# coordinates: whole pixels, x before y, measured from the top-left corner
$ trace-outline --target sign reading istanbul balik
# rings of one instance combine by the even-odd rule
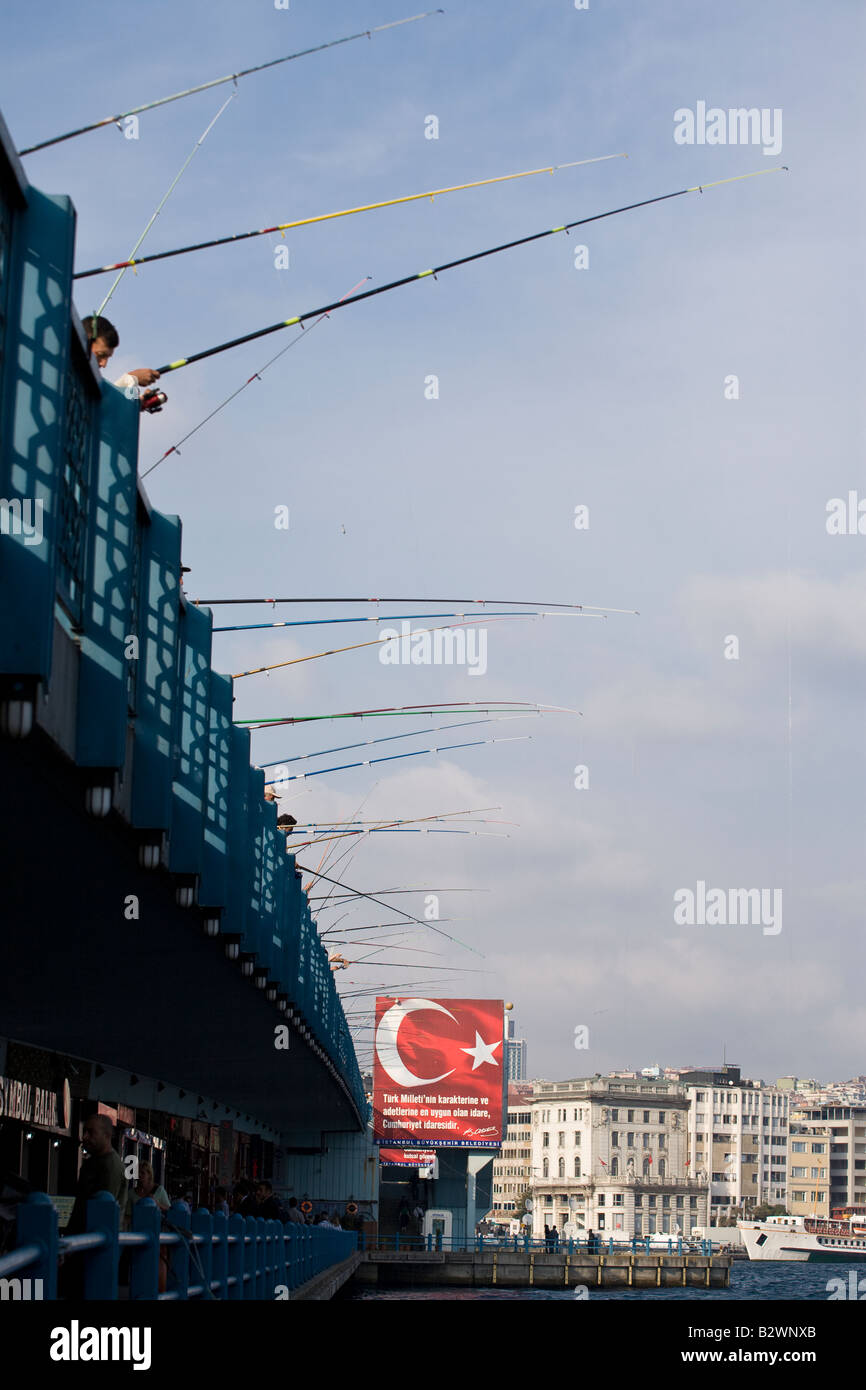
[[[374,1063],[374,1139],[378,1144],[399,1148],[499,1148],[502,1142],[503,1054],[503,1003],[499,1000],[398,998],[377,997]]]

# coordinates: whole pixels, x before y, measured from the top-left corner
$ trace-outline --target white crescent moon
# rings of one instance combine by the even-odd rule
[[[380,1064],[390,1078],[399,1085],[409,1088],[431,1084],[446,1078],[454,1069],[433,1078],[418,1078],[406,1067],[401,1057],[398,1046],[398,1031],[403,1020],[409,1013],[419,1010],[432,1010],[443,1013],[456,1023],[457,1021],[449,1011],[435,1001],[413,998],[394,1005],[383,1015],[376,1032],[376,1051]]]

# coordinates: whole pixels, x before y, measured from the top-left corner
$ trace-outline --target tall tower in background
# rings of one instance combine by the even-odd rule
[[[505,1019],[506,1025],[506,1066],[507,1078],[509,1082],[522,1081],[527,1078],[527,1043],[525,1039],[518,1039],[514,1038],[515,1022],[511,1017]]]

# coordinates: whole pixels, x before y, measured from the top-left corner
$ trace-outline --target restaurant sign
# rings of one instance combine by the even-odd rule
[[[56,1132],[68,1133],[70,1128],[71,1098],[68,1080],[64,1080],[62,1088],[58,1090],[47,1090],[36,1085],[0,1075],[0,1118],[16,1119],[27,1125]]]

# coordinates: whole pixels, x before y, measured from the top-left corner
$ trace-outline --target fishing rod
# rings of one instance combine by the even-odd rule
[[[141,472],[140,478],[144,479],[172,454],[180,454],[182,446],[202,428],[213,419],[256,380],[261,380],[265,371],[301,341],[307,338],[318,326],[330,317],[324,312],[307,330],[302,326],[302,332],[272,357],[216,406],[175,444],[171,446],[150,466]],[[366,275],[350,289],[342,298],[347,298],[372,277]]]
[[[204,241],[141,257],[135,257],[135,248],[128,259],[73,273],[73,280],[88,278],[123,268],[130,268],[190,253],[236,243],[244,240],[300,228],[306,226],[370,211],[378,210],[429,198],[432,202],[438,196],[547,173],[551,175],[558,171],[627,156],[626,154],[613,154],[518,172],[435,189],[299,219],[293,221]]]
[[[129,256],[134,257],[137,250],[143,243],[148,233],[195,156],[220,117],[237,95],[235,90],[225,101],[195,144],[148,221]],[[101,315],[126,272],[126,267],[134,265],[135,261],[131,259],[117,267],[118,273],[96,312],[97,317]]]
[[[549,711],[582,714],[578,710],[526,701],[500,701],[490,707],[482,702],[468,701],[435,705],[428,704],[402,707],[386,707],[333,714],[233,720],[234,725],[244,726],[255,725],[260,728],[344,718],[383,717],[411,717],[423,715],[459,714],[475,712],[498,714],[508,714],[520,711],[535,713]]]
[[[350,896],[367,899],[388,910],[398,911],[406,918],[434,931],[446,938],[479,956],[483,954],[465,943],[443,931],[432,922],[417,918],[401,909],[394,909],[387,903],[372,894],[349,889]],[[344,884],[295,861],[297,866],[303,873],[312,873],[315,877],[338,887],[349,888]]]
[[[521,607],[532,606],[533,608],[587,611],[633,615],[640,615],[637,610],[585,604],[547,601],[502,599],[405,597],[401,598],[372,598],[356,597],[258,598],[199,599],[189,600],[194,606],[211,607],[237,605],[248,605],[360,603],[378,605],[383,603],[404,604],[410,603],[482,606],[498,604],[509,604]],[[364,619],[364,621],[384,621],[389,619],[377,616]],[[434,617],[443,615],[429,614],[420,616]],[[213,631],[242,630],[226,628]],[[413,617],[419,615],[401,615],[405,617]]]
[[[517,741],[531,741],[532,736],[515,736],[508,738],[497,738],[469,741],[462,743],[432,747],[418,750],[340,765],[295,774],[269,782],[267,785],[274,786],[297,780],[308,780],[313,777],[339,771],[371,766],[389,761],[402,760],[417,756],[497,743]],[[346,832],[350,833],[373,833],[371,832]]]
[[[379,894],[393,895],[407,893],[415,893],[434,894],[456,892],[464,893],[475,892],[490,892],[490,889],[470,888],[439,888],[425,887],[415,888],[400,887],[384,890],[374,890]],[[310,902],[317,901],[323,898],[335,903],[342,899],[346,899],[367,896],[352,890],[342,894],[307,895]],[[414,918],[410,920],[420,920]]]
[[[372,34],[444,13],[441,8],[433,11],[421,13],[340,38],[247,68],[130,109],[115,116],[107,117],[18,151],[20,157],[74,138],[111,124],[116,124],[128,118],[229,82],[236,82],[242,78],[291,61],[365,37],[371,38]]]
[[[309,753],[281,759],[276,759],[258,764],[260,768],[279,767],[298,761],[374,745],[381,743],[415,737],[432,732],[468,727],[482,724],[527,718],[537,718],[542,717],[531,712],[527,714],[507,715],[484,719],[475,719],[417,730],[398,735],[380,737]],[[321,826],[312,825],[308,828],[321,829]],[[369,824],[382,824],[382,822],[369,822]],[[398,821],[385,823],[399,824]]]
[[[528,235],[406,276],[335,302],[253,331],[168,363],[158,369],[160,376],[172,372],[318,316],[427,278],[434,277],[453,269],[547,237],[633,210],[717,186],[780,171],[788,166],[777,166],[771,169],[764,169],[745,174],[673,191]]]
[[[381,637],[335,649],[331,649],[241,672],[231,675],[233,680],[268,672],[309,661],[385,643],[402,641],[403,637],[398,635]],[[468,619],[462,622],[437,626],[429,629],[417,629],[407,634],[407,638],[419,635],[451,630],[475,625],[482,622],[503,620],[494,618],[488,614]],[[522,618],[534,615],[521,613],[514,616]]]
[[[429,620],[435,618],[464,618],[468,615],[464,611],[448,613],[420,613],[380,615],[364,615],[327,619],[283,621],[277,622],[214,627],[211,632],[216,633],[356,623],[379,623],[389,621],[408,621],[418,619]],[[484,616],[497,617],[529,616],[536,617],[602,617],[602,614],[559,612],[550,612],[538,610],[527,613],[516,611],[497,611]]]
[[[456,834],[480,837],[511,838],[507,833],[499,832],[482,832],[464,829],[433,829],[428,827],[404,828],[383,827],[378,829],[367,829],[349,830],[293,843],[292,851],[352,836],[364,836],[379,833],[425,834]]]

